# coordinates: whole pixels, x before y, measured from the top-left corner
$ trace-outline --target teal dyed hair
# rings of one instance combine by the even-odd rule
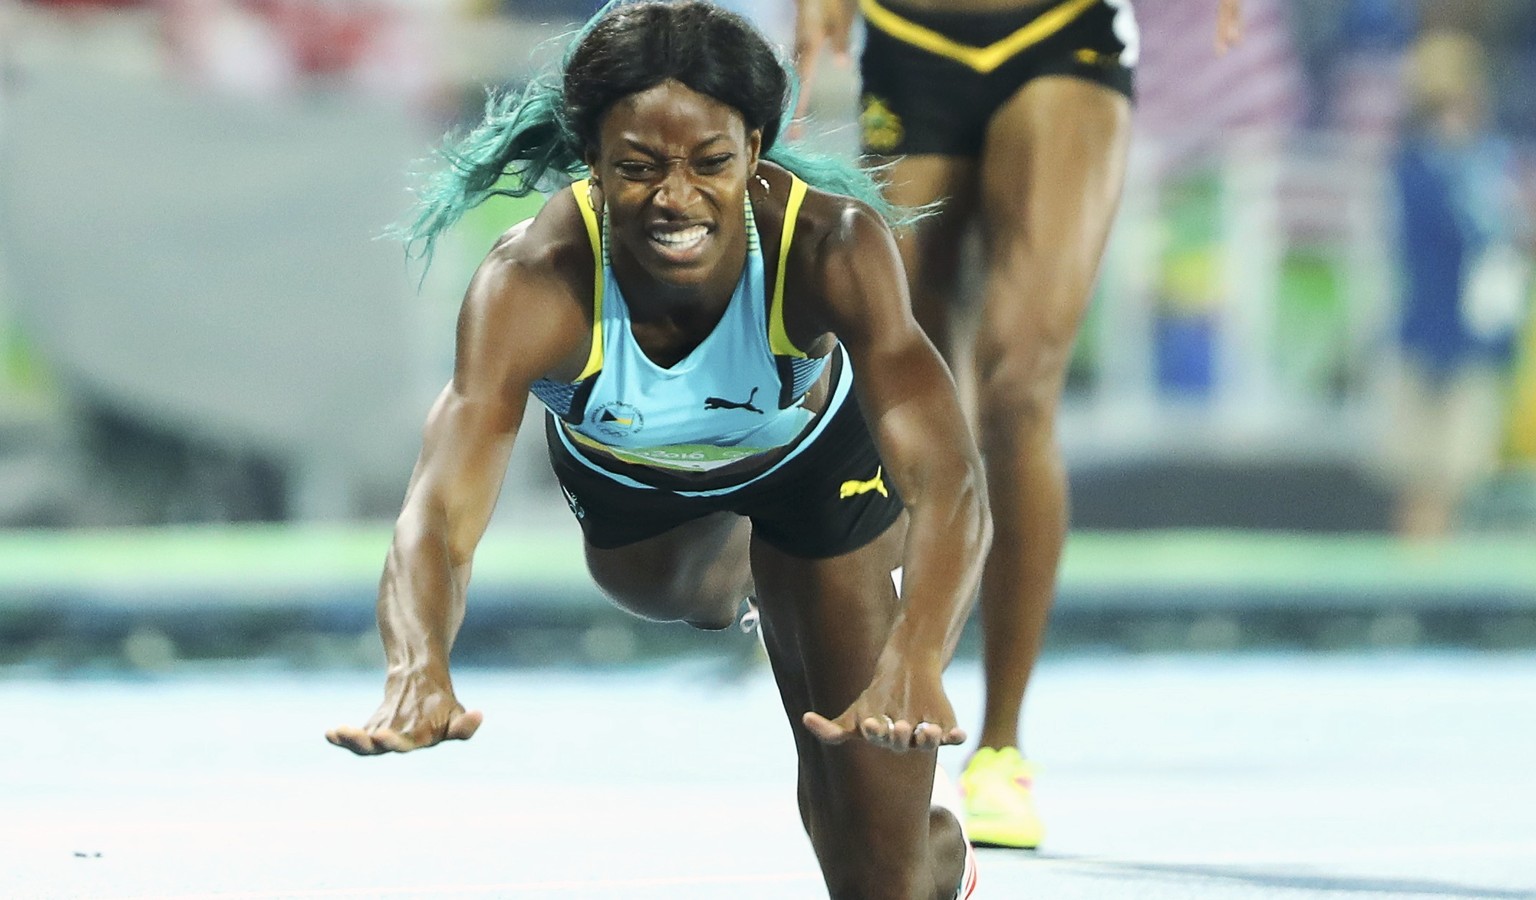
[[[792,70],[765,38],[744,19],[702,0],[611,0],[571,38],[559,75],[537,78],[521,93],[491,92],[481,122],[465,136],[447,143],[437,152],[446,165],[424,184],[413,216],[391,232],[429,263],[437,240],[467,212],[493,196],[522,197],[536,191],[551,191],[586,173],[585,150],[596,145],[601,119],[616,101],[672,79],[739,111],[748,129],[762,129],[763,158],[789,169],[813,187],[863,201],[894,226],[909,224],[925,212],[897,207],[885,199],[874,176],[850,162],[781,139],[792,114],[797,86]]]

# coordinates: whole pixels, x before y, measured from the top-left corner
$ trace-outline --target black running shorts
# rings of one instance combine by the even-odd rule
[[[937,13],[906,8],[897,0],[865,0],[866,42],[861,61],[862,88],[860,122],[862,151],[875,156],[926,154],[979,157],[988,125],[996,112],[1028,82],[1044,76],[1068,76],[1094,82],[1133,98],[1133,69],[1139,42],[1129,0],[1070,0],[993,13]]]
[[[552,415],[545,419],[552,468],[589,544],[600,549],[613,549],[654,537],[689,521],[725,510],[751,519],[753,534],[791,556],[814,559],[833,557],[856,550],[880,536],[899,516],[904,505],[884,470],[874,440],[851,392],[815,440],[767,476],[719,494],[695,496],[659,487],[636,486],[620,482],[575,458],[553,429],[558,428]]]

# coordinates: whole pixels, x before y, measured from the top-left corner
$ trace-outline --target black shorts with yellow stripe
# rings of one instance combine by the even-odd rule
[[[829,558],[856,550],[883,534],[899,517],[904,506],[894,485],[885,473],[873,437],[851,392],[810,445],[766,476],[726,492],[701,496],[662,488],[620,483],[575,457],[554,431],[553,416],[546,417],[551,466],[589,544],[600,549],[613,549],[654,537],[685,523],[718,512],[732,512],[751,519],[753,535],[789,555],[811,559]]]
[[[1043,76],[1067,76],[1098,83],[1132,98],[1138,39],[1128,0],[1065,0],[1001,12],[959,13],[913,10],[891,0],[859,0],[868,26],[861,64],[862,91],[860,120],[862,148],[869,155],[936,154],[975,157],[981,154],[988,125],[996,112],[1027,83]]]

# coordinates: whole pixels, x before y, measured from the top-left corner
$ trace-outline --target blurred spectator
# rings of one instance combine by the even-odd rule
[[[1428,30],[1447,28],[1471,33],[1479,38],[1487,55],[1490,70],[1498,73],[1498,85],[1488,101],[1493,116],[1505,133],[1527,138],[1536,137],[1536,4],[1528,0],[1417,0],[1423,27]]]
[[[413,101],[430,101],[439,85],[431,67],[430,36],[434,17],[393,2],[374,0],[162,0],[166,12],[165,31],[173,61],[193,80],[222,90],[260,96],[279,95],[301,87],[343,86]]]
[[[1392,417],[1386,456],[1397,492],[1396,528],[1405,537],[1435,537],[1450,531],[1463,496],[1496,467],[1506,379],[1528,292],[1529,219],[1518,204],[1512,150],[1490,127],[1487,60],[1481,45],[1461,31],[1427,31],[1412,48],[1404,72],[1409,109],[1395,166],[1400,205],[1403,284],[1397,334],[1400,352],[1393,378]]]
[[[1395,60],[1412,40],[1417,24],[1417,4],[1408,0],[1290,0],[1290,23],[1307,78],[1308,124],[1317,127],[1332,127],[1374,133],[1395,128],[1400,89]]]
[[[1172,168],[1219,151],[1234,132],[1260,132],[1277,136],[1289,132],[1304,121],[1306,103],[1303,73],[1291,29],[1292,12],[1282,0],[1245,0],[1243,10],[1243,39],[1218,57],[1207,24],[1214,4],[1197,0],[1165,0],[1135,6],[1141,52],[1137,66],[1135,120],[1137,142],[1157,147],[1163,164]]]

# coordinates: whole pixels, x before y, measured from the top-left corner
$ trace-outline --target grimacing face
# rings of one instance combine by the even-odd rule
[[[597,148],[587,161],[608,210],[613,264],[666,287],[705,289],[736,281],[745,258],[747,238],[744,226],[746,183],[756,170],[761,143],[761,131],[748,131],[738,110],[672,80],[619,100],[602,118]]]

